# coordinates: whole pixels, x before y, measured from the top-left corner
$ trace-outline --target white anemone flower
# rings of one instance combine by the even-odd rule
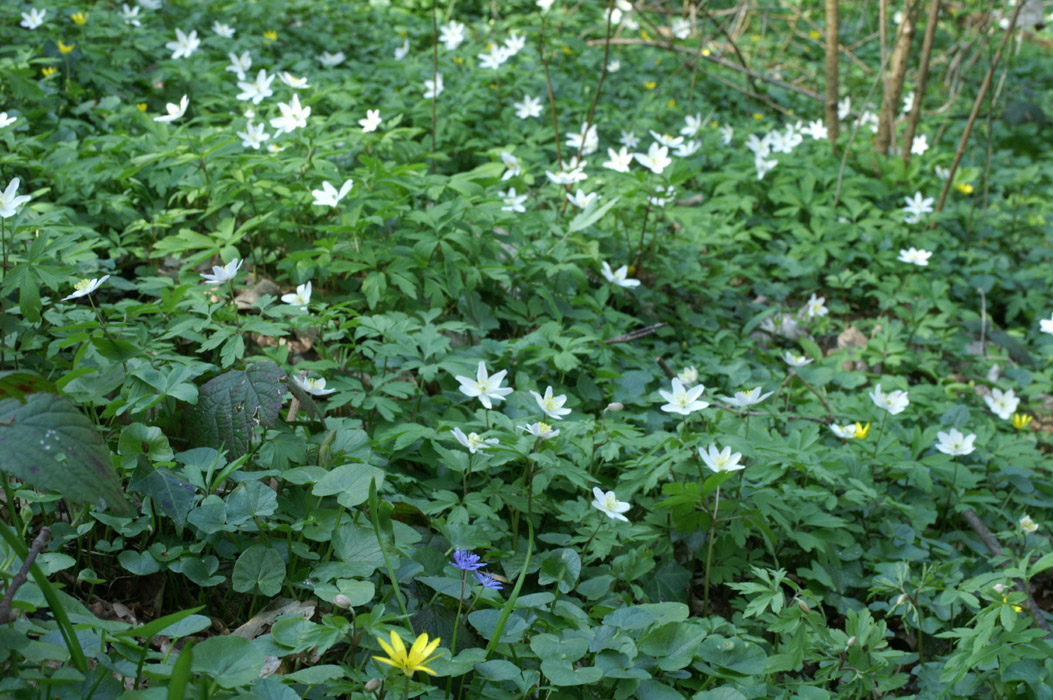
[[[234,279],[244,261],[234,257],[230,262],[223,266],[213,266],[212,273],[201,273],[201,277],[207,282],[217,285],[221,285]]]
[[[552,387],[548,386],[543,396],[537,392],[532,390],[530,392],[543,412],[549,417],[555,420],[562,420],[563,417],[571,413],[571,409],[563,407],[567,400],[567,395],[554,396]]]
[[[191,56],[198,48],[200,44],[200,40],[197,36],[196,30],[191,30],[189,34],[185,34],[181,29],[176,28],[176,40],[165,44],[165,47],[173,52],[172,59],[177,59]]]
[[[323,378],[311,378],[295,376],[294,381],[302,390],[314,396],[325,396],[334,393],[336,389],[326,389],[326,380]]]
[[[618,500],[614,491],[603,492],[600,488],[594,487],[593,491],[594,499],[592,505],[610,518],[627,522],[629,520],[622,514],[629,510],[631,506],[626,502],[622,502]]]
[[[186,94],[181,99],[179,105],[171,103],[166,103],[166,115],[154,118],[154,121],[161,122],[172,122],[184,116],[190,100]]]
[[[353,180],[349,179],[344,182],[339,191],[332,185],[328,181],[324,181],[321,190],[312,190],[312,194],[315,198],[313,204],[319,206],[324,206],[335,207],[351,190],[353,186]]]
[[[699,453],[701,458],[708,468],[717,473],[736,471],[744,469],[746,465],[739,463],[742,457],[742,453],[732,453],[731,448],[726,446],[723,450],[718,451],[715,444],[711,444],[707,451],[699,447]]]
[[[470,454],[475,454],[487,450],[493,445],[499,444],[499,440],[496,438],[485,439],[477,433],[473,432],[466,434],[459,427],[455,427],[451,432],[459,443],[468,449]]]
[[[673,377],[671,384],[671,391],[659,390],[659,394],[667,403],[661,407],[662,412],[675,413],[686,416],[696,411],[702,410],[708,407],[709,403],[699,399],[705,390],[705,386],[701,384],[687,389],[679,378]]]
[[[103,277],[95,279],[83,279],[75,284],[75,291],[61,300],[65,301],[89,295],[101,286],[111,275],[104,275]]]
[[[624,288],[631,288],[639,286],[641,284],[639,280],[628,277],[628,265],[623,265],[613,272],[608,262],[604,261],[601,267],[601,273],[606,280],[611,283]]]
[[[984,396],[984,400],[990,410],[1004,420],[1009,420],[1011,416],[1018,408],[1020,400],[1012,389],[1010,389],[1004,392],[1000,389],[994,387],[989,395]]]
[[[721,399],[734,406],[741,408],[746,408],[760,403],[773,394],[773,392],[763,393],[761,387],[756,388],[744,391],[737,391],[733,397],[722,396]]]
[[[502,370],[491,376],[489,375],[484,361],[480,360],[477,369],[476,379],[460,375],[454,376],[461,385],[458,389],[464,394],[472,398],[478,398],[486,409],[493,409],[492,402],[503,401],[507,395],[513,392],[513,388],[500,386],[508,370]]]
[[[956,429],[952,428],[949,432],[937,432],[938,441],[935,445],[936,449],[941,452],[953,456],[962,456],[970,454],[975,450],[975,441],[977,437],[974,433],[966,436]]]
[[[876,406],[887,411],[892,415],[896,415],[902,412],[909,404],[908,392],[901,390],[897,390],[893,391],[888,394],[884,394],[881,386],[879,383],[869,395]]]
[[[303,284],[298,285],[295,292],[285,294],[281,296],[281,301],[286,304],[301,307],[306,307],[310,301],[312,293],[312,283],[309,281]]]

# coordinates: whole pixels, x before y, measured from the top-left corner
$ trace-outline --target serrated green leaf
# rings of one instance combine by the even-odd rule
[[[220,375],[198,388],[198,403],[184,413],[184,425],[187,435],[195,445],[228,450],[231,459],[239,457],[248,451],[254,427],[258,424],[267,427],[273,426],[278,416],[285,391],[284,372],[275,363],[263,362],[250,365],[244,371],[234,370]]]

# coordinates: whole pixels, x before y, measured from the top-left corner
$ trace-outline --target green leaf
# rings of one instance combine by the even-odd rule
[[[640,651],[656,658],[659,668],[666,671],[673,671],[686,667],[693,659],[705,633],[700,627],[687,622],[672,622],[655,628],[642,639],[639,646]]]
[[[194,657],[193,652],[194,643],[190,640],[180,652],[168,682],[168,691],[167,700],[184,700],[187,686],[190,680]]]
[[[188,514],[193,507],[196,496],[196,488],[167,469],[155,469],[144,455],[138,455],[138,465],[129,483],[129,490],[147,496],[169,517],[181,528],[186,524]]]
[[[589,206],[575,216],[570,223],[568,227],[568,233],[574,233],[582,230],[597,222],[601,218],[618,202],[619,198],[615,197],[600,207],[598,204],[598,199],[589,204]]]
[[[734,679],[751,676],[764,674],[767,659],[765,652],[757,645],[740,639],[726,638],[719,635],[714,635],[707,638],[698,648],[698,658],[716,668],[717,675]]]
[[[9,370],[0,372],[0,399],[7,397],[16,399],[21,403],[25,403],[25,395],[44,392],[57,394],[59,390],[48,380],[30,371]]]
[[[187,409],[184,415],[185,433],[194,445],[230,450],[229,458],[236,458],[248,452],[254,427],[258,425],[272,427],[278,416],[285,391],[284,378],[285,374],[278,365],[270,362],[250,364],[245,371],[235,370],[219,375],[199,388],[197,404]]]
[[[160,570],[160,566],[150,553],[149,551],[138,552],[131,550],[123,550],[118,557],[118,561],[124,569],[138,576],[143,576],[156,573]]]
[[[235,590],[244,593],[258,593],[270,597],[277,595],[280,591],[285,578],[286,569],[285,564],[276,550],[263,545],[253,545],[239,556],[233,568],[232,581]]]
[[[173,613],[154,620],[146,624],[116,633],[116,636],[127,636],[134,637],[151,638],[161,632],[184,619],[193,615],[204,608],[204,606],[198,606],[198,607]]]
[[[227,689],[252,683],[259,678],[259,673],[265,662],[265,655],[248,640],[234,635],[212,637],[199,643],[194,649],[194,657],[192,667],[193,672],[205,675],[215,680],[218,685]]]
[[[363,464],[350,464],[338,467],[325,475],[312,489],[312,494],[316,496],[326,496],[338,494],[337,501],[346,508],[351,508],[359,505],[368,499],[370,481],[375,480],[378,488],[382,486],[385,474],[382,470]]]
[[[541,671],[552,684],[558,686],[574,686],[598,683],[603,677],[603,672],[598,668],[594,666],[575,668],[566,662],[554,661],[542,661],[541,666]]]
[[[331,430],[326,436],[319,449],[319,464],[324,468],[328,469],[333,463],[342,464],[348,461],[369,462],[372,457],[369,435],[364,431],[357,429],[341,429]]]
[[[0,469],[39,490],[57,493],[76,502],[95,503],[103,501],[116,512],[126,514],[130,512],[107,448],[95,427],[81,412],[66,399],[52,394],[37,393],[27,396],[24,405],[15,399],[0,399]]]

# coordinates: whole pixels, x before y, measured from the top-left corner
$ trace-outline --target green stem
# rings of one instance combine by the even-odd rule
[[[463,607],[463,602],[465,591],[466,576],[467,572],[462,569],[461,578],[461,590],[458,602],[458,606],[450,649],[451,658],[456,655],[456,645],[458,634],[461,615]],[[451,696],[453,675],[451,675],[447,681],[446,692],[447,696]]]
[[[876,452],[878,448],[880,441],[883,436],[883,432],[886,419],[887,421],[888,411],[886,410],[883,414],[882,419],[877,436],[875,440],[874,445],[871,456],[872,460],[876,456]]]
[[[715,502],[712,522],[710,528],[708,548],[705,566],[704,599],[704,605],[703,609],[706,615],[710,612],[709,607],[710,579],[711,565],[719,507],[720,495],[720,486],[718,485],[715,492]]]

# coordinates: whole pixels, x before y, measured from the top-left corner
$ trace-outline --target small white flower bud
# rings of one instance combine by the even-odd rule
[[[853,635],[853,636],[849,638],[846,644],[846,650],[849,649],[854,646],[857,640],[857,637]]]
[[[1000,584],[995,584],[993,587],[995,591],[999,594],[1003,594],[1007,587],[1003,584],[999,583]]]
[[[619,412],[623,410],[624,406],[621,402],[612,402],[607,406],[606,410],[612,412]]]
[[[367,692],[372,693],[379,689],[382,684],[381,679],[377,678],[372,678],[365,684],[364,689]]]
[[[909,600],[909,596],[905,593],[901,593],[896,600],[896,604],[899,605],[905,604]]]
[[[351,607],[351,602],[350,598],[343,594],[337,594],[334,598],[333,602],[335,606],[341,608],[346,609]]]

